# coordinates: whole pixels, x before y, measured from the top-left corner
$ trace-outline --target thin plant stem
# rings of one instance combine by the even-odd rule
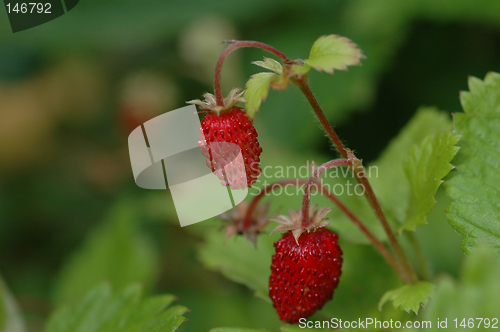
[[[395,236],[387,220],[368,180],[363,172],[355,172],[355,176],[357,181],[362,184],[365,189],[365,196],[376,213],[378,218],[381,222],[381,223],[396,254],[402,265],[409,275],[412,281],[411,284],[416,282],[415,274],[405,254]]]
[[[402,280],[407,283],[411,283],[412,281],[410,276],[384,245],[376,239],[376,238],[352,212],[339,200],[329,191],[327,190],[321,185],[322,192],[346,214],[370,240],[375,247],[394,269]],[[331,168],[341,166],[346,166],[353,167],[352,161],[345,159],[336,159],[325,163],[315,170],[307,183],[304,193],[302,207],[302,213],[303,217],[302,222],[302,227],[308,227],[310,223],[309,216],[309,211],[311,191],[312,185],[317,185],[316,180],[322,173]]]
[[[302,222],[302,226],[306,228],[310,225],[309,215],[309,209],[311,192],[311,188],[314,183],[319,176],[324,172],[330,168],[340,166],[352,166],[352,162],[346,159],[336,159],[325,163],[316,169],[311,176],[307,183],[304,193],[302,205],[302,213],[303,217]]]
[[[390,243],[404,269],[409,277],[410,283],[416,282],[414,272],[408,260],[393,233],[367,178],[357,170],[353,172],[357,181],[364,186],[367,199],[374,210],[382,225],[388,237]],[[307,82],[307,75],[300,76],[295,76],[291,78],[292,82],[296,85],[307,98],[320,122],[330,138],[342,158],[348,159],[348,151],[344,146],[337,134],[330,124],[311,90]],[[214,90],[217,106],[224,106],[224,102],[220,85],[220,78],[223,61],[231,52],[239,48],[248,47],[254,47],[262,49],[272,53],[278,57],[285,63],[289,63],[290,59],[280,51],[269,45],[254,41],[230,41],[230,46],[226,48],[218,59],[215,70],[214,83]],[[303,204],[304,219],[308,219],[308,213]],[[246,219],[244,223],[248,223]]]
[[[329,123],[325,115],[310,88],[307,82],[307,76],[305,75],[301,78],[292,78],[292,80],[306,97],[313,109],[322,126],[338,151],[342,158],[348,158],[347,152],[343,144],[333,128]]]
[[[282,180],[271,184],[263,188],[258,195],[253,198],[247,210],[243,223],[242,229],[245,230],[249,228],[251,224],[251,218],[254,210],[261,199],[267,194],[276,188],[283,186],[290,185],[294,185],[299,186],[307,184],[307,180],[293,179],[289,179],[285,180]]]
[[[345,213],[362,232],[367,236],[374,246],[385,259],[397,273],[400,278],[406,283],[410,283],[411,281],[406,273],[390,251],[374,236],[354,214],[327,189],[321,186],[321,193],[327,197],[335,204],[339,207],[341,211]]]
[[[397,240],[381,208],[379,203],[367,178],[357,170],[354,173],[357,182],[363,185],[365,189],[365,196],[374,210],[383,227],[394,250],[400,262],[403,266],[413,284],[415,279],[413,270],[409,263],[407,258]],[[307,82],[307,77],[305,74],[302,78],[295,77],[292,80],[306,97],[318,118],[321,124],[335,146],[337,150],[343,158],[348,158],[348,152],[341,141],[333,128],[330,124],[311,90]]]
[[[427,260],[425,258],[424,254],[420,245],[416,237],[414,232],[405,232],[405,234],[415,253],[420,266],[422,270],[422,274],[423,278],[429,281],[431,281],[433,277],[432,272]]]
[[[288,57],[278,50],[271,46],[264,43],[259,42],[255,41],[229,41],[230,45],[226,48],[220,56],[217,62],[215,70],[214,83],[214,90],[216,101],[218,106],[224,106],[224,102],[220,85],[220,77],[221,73],[222,65],[226,57],[232,52],[237,49],[245,47],[253,47],[262,49],[274,54],[275,55],[285,62],[291,61]]]
[[[374,246],[398,274],[403,281],[408,282],[404,276],[404,272],[397,261],[391,253],[364,225],[338,198],[322,185],[314,182],[310,187],[315,186],[319,186],[320,193],[324,195],[331,200],[334,204],[338,206],[340,210],[346,214],[354,223],[370,240]],[[292,179],[288,180],[282,180],[269,185],[263,188],[260,193],[253,198],[246,212],[243,224],[243,230],[247,229],[251,223],[251,218],[254,211],[261,199],[278,187],[289,185],[301,186],[310,184],[308,180]]]

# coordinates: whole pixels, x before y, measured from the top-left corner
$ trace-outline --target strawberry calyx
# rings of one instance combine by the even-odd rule
[[[309,211],[309,225],[305,227],[302,224],[303,216],[302,209],[295,211],[289,208],[289,216],[283,215],[279,215],[274,219],[270,219],[280,224],[270,233],[272,234],[276,231],[291,231],[296,241],[297,245],[299,245],[298,239],[304,231],[310,232],[314,232],[317,228],[322,227],[329,225],[325,217],[332,210],[329,208],[320,208],[316,210],[316,204],[310,206]]]
[[[240,102],[245,102],[245,99],[241,96],[243,96],[244,90],[237,88],[233,88],[227,96],[223,101],[224,106],[218,105],[216,99],[215,95],[208,93],[203,94],[204,100],[198,100],[200,99],[193,100],[186,102],[189,104],[194,104],[200,106],[202,110],[206,110],[210,112],[215,113],[219,115],[224,112],[230,110],[237,104]]]
[[[218,216],[221,220],[226,221],[225,228],[226,233],[225,236],[225,240],[236,234],[242,234],[247,239],[251,241],[256,245],[257,237],[259,234],[264,232],[264,229],[270,221],[268,216],[269,204],[267,203],[258,205],[253,211],[251,218],[251,222],[249,227],[244,228],[244,220],[247,214],[250,205],[247,201],[243,201],[233,209]]]

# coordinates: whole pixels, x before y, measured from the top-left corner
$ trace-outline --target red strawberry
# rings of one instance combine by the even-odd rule
[[[206,101],[202,102],[198,100],[190,102],[200,105],[202,109],[210,112],[202,119],[198,145],[207,159],[207,166],[218,175],[224,186],[229,185],[233,189],[242,189],[251,186],[257,179],[261,172],[259,164],[262,150],[257,139],[257,133],[251,121],[243,110],[235,105],[238,101],[241,101],[241,95],[238,90],[233,90],[225,101],[225,107],[215,105],[215,98],[209,94],[205,94]],[[210,143],[231,143],[237,145],[241,151],[244,167],[233,162],[240,152],[231,148],[231,144],[212,144]],[[217,171],[224,170],[224,173]]]
[[[226,173],[233,173],[231,174],[226,174],[233,189],[240,188],[249,187],[255,182],[261,171],[259,164],[262,150],[257,139],[257,132],[245,113],[239,107],[233,107],[219,115],[212,113],[207,114],[202,120],[201,125],[204,134],[200,136],[199,144],[207,159],[207,166],[211,167],[213,171],[221,169],[232,162],[237,156],[229,150],[223,150],[216,148],[208,148],[206,143],[220,142],[233,143],[238,145],[241,150],[245,168],[246,181],[241,181],[242,177],[242,170],[235,167],[226,168]]]
[[[307,318],[322,307],[328,301],[332,299],[334,291],[338,284],[341,273],[342,257],[342,251],[337,243],[338,235],[323,227],[319,227],[302,233],[297,239],[292,231],[285,232],[279,241],[275,242],[276,254],[272,256],[271,275],[269,281],[269,295],[281,320],[291,323],[297,323],[300,318]],[[330,209],[320,209],[313,215],[320,217],[317,223],[324,222],[323,218]],[[299,213],[294,213],[292,217],[302,215]],[[282,220],[289,217],[280,216]]]

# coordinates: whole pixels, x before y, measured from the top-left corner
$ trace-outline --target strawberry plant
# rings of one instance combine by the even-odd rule
[[[347,113],[373,102],[377,84],[410,24],[416,17],[441,22],[480,17],[491,25],[498,24],[497,3],[493,0],[446,5],[433,1],[407,1],[387,0],[385,5],[363,0],[325,8],[321,1],[284,13],[284,2],[254,1],[231,11],[231,20],[246,23],[252,7],[260,16],[265,6],[274,25],[276,13],[289,17],[281,31],[262,28],[260,33],[243,33],[281,47],[285,52],[258,41],[228,41],[224,50],[213,51],[221,37],[219,33],[200,42],[199,37],[182,46],[183,59],[170,49],[164,59],[163,47],[153,47],[134,59],[145,61],[145,72],[165,70],[166,78],[145,75],[121,102],[116,103],[122,131],[127,126],[127,133],[151,117],[174,108],[175,100],[190,99],[206,88],[200,83],[215,65],[214,92],[190,103],[198,105],[201,123],[198,146],[207,166],[229,190],[249,190],[246,200],[217,217],[181,229],[170,196],[133,187],[122,134],[120,150],[99,163],[79,164],[97,157],[92,154],[77,159],[78,168],[71,161],[75,149],[70,143],[61,161],[75,169],[84,168],[100,186],[89,195],[56,166],[53,178],[34,172],[35,188],[19,191],[19,182],[3,179],[0,187],[2,264],[0,283],[0,332],[141,331],[281,332],[351,330],[433,330],[437,328],[489,329],[498,327],[500,300],[499,274],[500,222],[500,75],[492,72],[481,78],[468,77],[469,88],[459,94],[463,112],[450,106],[453,116],[434,107],[420,107],[411,119],[402,117],[396,106],[382,120],[367,124],[374,114],[355,114],[347,133],[341,124]],[[1,85],[7,113],[22,115],[18,110],[45,99],[44,107],[62,109],[51,92],[59,76],[73,73],[64,66],[52,75],[43,75],[27,88],[22,82],[12,91]],[[143,10],[158,15],[158,20],[131,30],[134,20],[126,19],[125,45],[134,40],[129,31],[162,31],[161,38],[174,31],[154,24],[176,24],[154,6]],[[438,91],[437,96],[458,95],[458,90],[435,79],[441,71],[434,76],[420,75],[412,87]],[[417,54],[412,40],[411,54],[397,70],[398,83],[408,82],[407,73],[421,69],[418,56],[436,56],[429,49]],[[60,130],[71,143],[101,129],[107,139],[114,134],[107,123],[74,136],[86,121]],[[379,156],[371,144],[393,136],[384,125],[399,117],[399,131]],[[113,51],[105,66],[118,77],[131,76]],[[236,51],[246,57],[245,80],[233,85],[242,66],[225,62]],[[197,29],[204,31],[225,26],[218,17],[199,20]],[[223,13],[230,9],[224,4],[208,3],[188,12],[214,10]],[[26,238],[21,251],[11,253],[9,244],[18,232]],[[10,151],[17,151],[25,140],[4,135]],[[295,23],[312,13],[318,24],[306,29]],[[94,79],[67,78],[67,82],[99,86]],[[422,90],[416,88],[413,96],[419,104],[436,102],[422,97]],[[354,41],[333,34],[313,39],[323,31],[341,31]],[[241,152],[242,167],[231,167],[236,149]],[[23,213],[14,214],[10,206],[18,196]],[[452,72],[465,84],[468,68]],[[70,104],[72,109],[93,95],[83,88],[82,100]],[[182,19],[183,2],[170,11]],[[37,264],[21,265],[25,256],[33,257]],[[27,117],[48,130],[41,117]],[[42,145],[55,150],[57,145],[38,138]],[[56,185],[55,178],[71,189],[70,194]],[[101,221],[95,219],[111,205],[110,211]],[[59,255],[46,259],[48,247]],[[447,58],[450,68],[461,61]],[[103,202],[110,192],[114,203]],[[82,203],[94,198],[100,205]],[[92,65],[78,70],[92,73]],[[106,188],[106,195],[98,195],[98,188]],[[46,231],[50,224],[57,236]],[[165,89],[170,81],[177,89]],[[493,51],[495,43],[483,47]],[[130,17],[142,14],[133,10]]]
[[[274,244],[276,251],[272,256],[269,283],[264,283],[266,261],[252,262],[242,256],[258,254],[243,248],[240,240],[219,248],[216,234],[200,252],[201,259],[209,268],[219,270],[229,278],[255,288],[258,296],[271,301],[280,319],[291,324],[306,323],[309,317],[331,300],[336,287],[342,288],[342,251],[336,242],[344,237],[352,242],[371,243],[399,279],[394,289],[386,289],[378,304],[378,310],[382,310],[386,302],[391,302],[396,310],[434,315],[424,309],[434,297],[440,298],[443,281],[435,278],[430,267],[432,263],[424,255],[415,231],[427,223],[427,218],[436,203],[435,196],[444,180],[449,178],[446,191],[454,201],[447,209],[446,214],[452,226],[467,238],[463,239],[462,250],[469,254],[474,247],[498,248],[498,216],[491,210],[499,207],[494,183],[498,180],[499,140],[497,133],[500,128],[500,74],[489,73],[484,82],[474,78],[469,79],[470,92],[460,93],[465,114],[455,114],[454,129],[448,118],[435,109],[421,109],[410,123],[390,145],[379,161],[374,164],[378,171],[375,177],[353,151],[345,146],[329,122],[308,84],[308,74],[312,69],[332,74],[353,65],[360,65],[364,55],[357,45],[345,37],[331,35],[321,37],[313,44],[308,58],[293,60],[271,46],[256,41],[231,41],[217,62],[215,74],[215,95],[208,95],[215,107],[224,108],[234,91],[224,101],[220,86],[220,76],[223,60],[234,50],[245,47],[256,47],[271,53],[278,59],[266,58],[252,63],[269,71],[251,75],[241,101],[245,103],[246,115],[251,122],[262,107],[265,100],[270,90],[287,90],[289,85],[294,85],[306,98],[340,158],[331,160],[310,169],[309,179],[293,178],[278,181],[256,189],[253,198],[220,218],[226,221],[226,237],[240,233],[254,242],[260,259],[273,253],[268,238],[261,235],[269,224],[279,223],[271,233],[279,231],[283,234]],[[262,204],[261,199],[290,186],[298,186],[302,191],[302,207],[297,212],[293,206],[287,206],[288,215],[268,216],[269,202]],[[320,175],[341,167],[347,167],[342,185],[348,185],[351,178],[359,188],[359,194],[339,194],[327,185]],[[230,265],[258,264],[260,275]],[[310,203],[312,190],[324,197],[319,209]],[[416,316],[400,314],[396,311],[393,317],[419,322]],[[325,310],[316,318],[335,317],[335,311]],[[335,212],[329,220],[325,217],[333,208]],[[454,158],[462,145],[465,151]],[[224,254],[225,250],[238,252],[230,255]],[[290,128],[290,135],[301,128]],[[369,274],[381,273],[376,269]],[[361,282],[370,282],[370,277]],[[484,200],[477,201],[483,194]]]

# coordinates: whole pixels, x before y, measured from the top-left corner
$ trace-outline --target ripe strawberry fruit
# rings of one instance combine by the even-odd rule
[[[222,182],[225,186],[229,185],[232,189],[242,189],[251,186],[257,179],[261,172],[260,164],[260,155],[262,150],[257,139],[258,135],[251,121],[246,114],[241,108],[235,106],[237,102],[242,101],[240,90],[234,89],[224,101],[224,106],[217,106],[215,102],[215,97],[210,94],[204,94],[205,101],[196,100],[189,102],[201,106],[202,111],[208,111],[201,122],[200,135],[198,144],[207,160],[207,166],[217,173]],[[240,148],[243,160],[244,167],[233,162],[240,152],[231,148],[231,144],[210,144],[212,143],[230,143],[235,144]],[[224,173],[217,171],[224,170]]]
[[[211,167],[213,172],[218,170],[229,164],[235,159],[236,155],[230,151],[220,151],[216,148],[210,148],[206,145],[215,142],[223,142],[236,144],[240,147],[244,163],[245,169],[246,181],[242,181],[241,170],[236,167],[232,167],[226,168],[226,174],[233,189],[247,187],[249,187],[255,182],[261,171],[259,164],[262,150],[257,139],[257,133],[252,123],[241,109],[237,107],[233,107],[219,115],[212,113],[206,114],[201,123],[203,133],[200,137],[199,145],[207,160],[207,166]]]
[[[279,241],[275,242],[276,254],[272,256],[271,275],[269,281],[269,294],[281,320],[291,323],[297,323],[300,318],[306,318],[310,316],[316,311],[322,308],[325,303],[332,299],[334,291],[338,284],[341,273],[342,257],[342,252],[337,242],[338,235],[323,227],[307,232],[303,232],[297,240],[291,231],[286,232]]]

